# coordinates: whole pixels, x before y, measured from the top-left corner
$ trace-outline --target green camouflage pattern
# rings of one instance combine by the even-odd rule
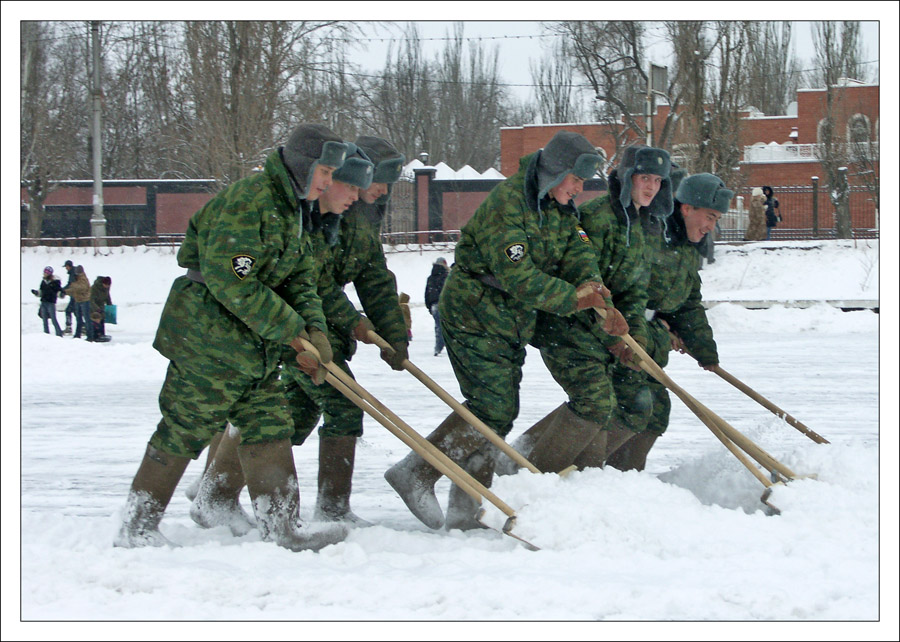
[[[192,217],[177,257],[180,266],[201,272],[205,283],[199,283],[184,276],[175,279],[164,307],[153,346],[181,372],[191,371],[208,380],[191,388],[192,421],[176,419],[174,414],[182,407],[173,401],[166,423],[173,430],[193,431],[192,425],[204,408],[217,417],[225,400],[237,405],[228,412],[239,413],[241,405],[255,406],[261,386],[278,371],[284,345],[310,326],[326,331],[325,319],[316,290],[316,273],[310,237],[301,230],[302,201],[298,201],[278,152],[268,157],[264,171],[241,180],[216,195]],[[243,383],[243,395],[223,396],[217,383],[231,378]],[[187,393],[177,388],[170,390],[168,377],[159,398],[173,398]],[[181,437],[185,443],[197,437],[206,441],[205,429],[197,428],[198,433]],[[257,428],[245,421],[252,441]]]
[[[641,319],[639,323],[648,340],[646,348],[649,356],[661,367],[667,366],[671,347],[669,333],[660,320],[665,320],[684,342],[689,351],[702,364],[718,364],[717,348],[702,302],[700,268],[701,257],[696,245],[687,240],[681,213],[677,211],[662,224],[656,221],[642,220],[645,233],[645,260],[650,269],[650,277],[647,287],[647,308],[657,312],[652,320]],[[671,402],[667,389],[643,371],[639,373],[614,363],[612,374],[619,407],[619,416],[630,428],[638,432],[647,430],[659,435],[667,429]]]
[[[620,339],[603,331],[595,311],[583,311],[565,317],[538,311],[536,329],[532,344],[540,349],[541,356],[550,373],[568,395],[570,409],[581,417],[605,425],[615,409],[616,397],[608,370],[615,358],[606,348]],[[614,304],[623,315],[631,328],[639,328],[638,319],[643,320],[646,303],[646,286],[649,272],[644,263],[644,238],[639,219],[631,206],[631,226],[618,199],[616,185],[611,182],[609,194],[594,199],[580,206],[581,222],[595,252],[603,283],[612,291]],[[642,343],[646,343],[646,334],[631,335]]]
[[[215,375],[194,363],[183,364],[172,361],[168,367],[165,381],[158,397],[162,418],[148,443],[161,451],[178,456],[198,458],[215,434],[222,431],[228,422],[240,430],[242,443],[259,443],[288,438],[292,432],[292,423],[286,402],[279,368],[274,369],[261,379],[247,375],[239,370],[226,377]]]
[[[348,363],[356,350],[356,341],[350,334],[362,317],[343,290],[347,283],[353,283],[366,315],[373,323],[379,336],[391,343],[407,343],[406,328],[399,305],[395,276],[387,267],[378,227],[372,224],[365,211],[367,205],[359,200],[340,218],[335,241],[329,244],[330,227],[338,221],[326,217],[323,233],[314,236],[315,254],[320,267],[319,292],[328,326],[328,337],[334,352],[334,362],[352,376]],[[292,441],[297,446],[310,434],[321,415],[323,422],[318,434],[322,436],[361,436],[363,432],[363,412],[331,385],[316,386],[308,376],[295,366],[294,353],[290,349],[284,355],[289,402],[294,417],[295,431]]]
[[[578,224],[577,211],[545,198],[538,210],[536,165],[539,152],[522,158],[516,174],[494,188],[462,230],[455,252],[455,260],[439,300],[442,329],[449,357],[462,392],[472,412],[501,436],[508,434],[519,411],[519,386],[526,348],[533,336],[538,310],[561,315],[574,313],[576,300],[576,285],[588,280],[600,280],[595,258],[588,238]],[[480,275],[496,279],[496,285],[489,285],[479,279]]]

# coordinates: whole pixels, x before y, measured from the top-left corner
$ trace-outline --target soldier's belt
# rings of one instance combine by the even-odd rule
[[[477,280],[506,294],[508,293],[497,278],[495,276],[487,274],[482,274],[471,272],[467,270],[462,270],[467,274]]]
[[[203,277],[202,273],[198,270],[188,268],[186,274],[186,276],[191,280],[198,283],[205,284],[205,280]]]

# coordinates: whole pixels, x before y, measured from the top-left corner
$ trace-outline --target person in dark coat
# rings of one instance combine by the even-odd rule
[[[771,236],[771,230],[776,227],[781,218],[778,199],[774,197],[774,193],[772,187],[768,186],[763,186],[763,193],[766,199],[765,203],[766,213],[766,240],[770,240]]]
[[[35,289],[31,290],[33,294],[40,297],[40,302],[39,315],[43,322],[43,328],[45,333],[49,334],[49,325],[48,321],[52,320],[55,330],[57,336],[62,337],[63,333],[56,318],[56,304],[58,296],[64,297],[65,293],[62,288],[60,280],[54,277],[52,267],[48,266],[43,269],[43,278],[39,286],[39,290]]]
[[[110,340],[110,336],[105,334],[105,307],[113,304],[110,295],[111,277],[107,276],[98,276],[91,287],[90,302],[90,320],[93,325],[94,333],[94,341],[105,342]]]
[[[427,278],[425,293],[425,300],[426,306],[434,319],[435,325],[435,339],[434,356],[438,356],[444,348],[444,342],[440,326],[440,318],[438,302],[449,271],[446,260],[442,257],[438,257],[433,264],[431,275]]]

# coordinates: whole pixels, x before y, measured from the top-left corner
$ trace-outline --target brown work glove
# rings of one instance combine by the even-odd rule
[[[385,348],[381,350],[381,358],[394,370],[399,371],[404,369],[404,361],[408,360],[408,344],[401,342],[391,344],[391,349]]]
[[[624,340],[620,340],[607,348],[622,364],[631,369],[636,371],[640,371],[640,359],[632,349]]]
[[[324,382],[327,371],[323,364],[330,363],[334,355],[326,335],[322,331],[312,327],[309,332],[304,331],[289,344],[297,351],[296,360],[301,371],[310,376],[316,386]],[[307,350],[300,339],[308,341],[318,353],[318,357],[312,350]]]
[[[611,295],[610,291],[601,283],[596,281],[588,281],[583,283],[576,288],[576,294],[577,298],[576,303],[575,310],[578,311],[593,307],[603,309],[608,307],[608,302],[606,301]]]
[[[628,324],[623,315],[617,309],[610,305],[605,310],[606,314],[602,322],[602,327],[604,331],[611,335],[620,336],[627,334],[629,330]]]
[[[361,316],[359,321],[351,332],[352,337],[358,341],[367,344],[372,344],[373,342],[370,338],[368,332],[375,332],[375,328],[371,321],[366,316]]]

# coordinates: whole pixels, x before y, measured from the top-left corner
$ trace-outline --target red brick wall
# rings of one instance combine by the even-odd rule
[[[183,193],[179,194],[157,194],[156,201],[156,225],[158,234],[180,234],[186,232],[188,222],[192,215],[210,200],[215,194],[191,193]]]
[[[93,202],[93,187],[76,187],[62,186],[50,193],[45,201],[45,206],[59,206],[63,205],[84,206],[91,206]],[[146,201],[146,188],[138,186],[124,187],[115,187],[105,186],[103,190],[103,202],[113,205],[144,205]],[[29,203],[30,199],[25,188],[21,188],[21,198],[23,203]]]

